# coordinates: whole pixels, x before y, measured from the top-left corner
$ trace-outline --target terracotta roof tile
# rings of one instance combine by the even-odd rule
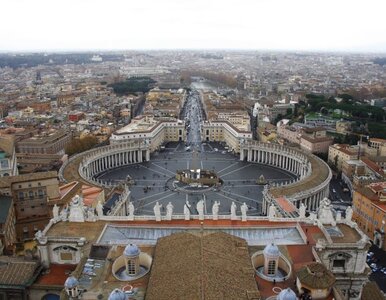
[[[32,284],[38,268],[39,267],[38,262],[34,261],[25,261],[21,259],[2,256],[0,259],[0,285],[19,285],[28,286]]]

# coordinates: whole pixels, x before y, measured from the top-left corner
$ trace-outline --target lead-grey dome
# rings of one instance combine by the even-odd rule
[[[297,300],[297,297],[295,293],[292,289],[288,288],[283,290],[279,293],[279,294],[277,298],[279,300]]]
[[[73,276],[71,276],[67,278],[64,284],[65,288],[71,289],[78,285],[79,285],[79,283],[77,279]]]
[[[126,246],[123,253],[124,253],[125,256],[130,257],[134,257],[139,255],[140,253],[140,251],[137,245],[134,244],[130,244]]]
[[[118,289],[114,289],[110,294],[108,300],[127,300],[127,298],[125,294],[122,290]]]
[[[263,252],[265,256],[267,256],[271,258],[276,258],[280,257],[280,252],[278,247],[273,243],[267,245],[264,250]]]

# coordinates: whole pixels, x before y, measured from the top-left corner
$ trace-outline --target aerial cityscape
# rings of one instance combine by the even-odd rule
[[[19,13],[20,21],[10,27],[14,13],[6,14],[0,24],[0,61],[0,300],[104,299],[108,300],[219,299],[274,300],[371,300],[386,299],[386,42],[381,18],[384,4],[376,0],[368,1],[381,9],[350,3],[351,20],[362,18],[363,24],[342,25],[331,21],[346,13],[348,1],[313,6],[306,1],[246,1],[237,5],[230,1],[145,1],[136,3],[114,0],[108,5],[102,0],[78,2],[71,0],[61,8],[45,0],[34,3],[5,0],[4,9]],[[332,13],[324,25],[314,22],[325,13]]]

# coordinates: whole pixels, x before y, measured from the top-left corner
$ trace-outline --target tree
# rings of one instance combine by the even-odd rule
[[[73,140],[65,147],[65,152],[70,156],[74,154],[83,152],[90,149],[94,147],[98,142],[96,137],[92,135],[89,135],[81,139],[75,138],[71,139]]]

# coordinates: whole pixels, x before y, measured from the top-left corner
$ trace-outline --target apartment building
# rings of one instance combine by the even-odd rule
[[[51,211],[48,205],[48,201],[55,201],[60,199],[59,184],[56,171],[51,171],[49,172],[33,173],[29,174],[0,178],[0,193],[3,195],[12,196],[15,210],[16,222],[16,230],[17,240],[21,241],[27,239],[31,239],[37,231],[43,229],[50,219]]]
[[[342,170],[342,166],[344,161],[357,159],[358,155],[358,146],[353,146],[346,144],[335,144],[329,146],[328,155],[328,163],[336,167],[337,170],[340,171]]]
[[[8,135],[3,135],[1,136],[0,137],[0,177],[7,176],[13,176],[18,175],[17,162],[15,148],[15,142],[14,136]]]
[[[64,154],[64,149],[66,145],[70,142],[72,137],[70,133],[66,131],[62,130],[50,130],[48,131],[44,131],[39,134],[18,142],[17,145],[17,151],[23,153],[30,153],[53,154]]]
[[[372,183],[364,187],[357,188],[354,192],[353,199],[353,218],[364,233],[368,235],[371,240],[381,249],[386,250],[386,246],[384,229],[386,222],[386,181],[382,182]]]
[[[13,248],[13,246],[16,241],[15,217],[13,201],[11,196],[0,195],[0,256],[4,253],[11,252]]]

